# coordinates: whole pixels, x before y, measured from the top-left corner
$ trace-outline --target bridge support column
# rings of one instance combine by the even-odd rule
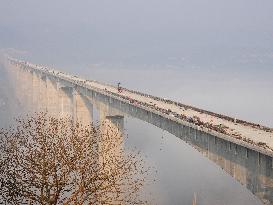
[[[59,102],[60,116],[63,117],[73,117],[73,88],[71,87],[60,87],[59,90]]]
[[[48,110],[47,105],[47,98],[48,100],[47,95],[48,91],[47,90],[47,80],[45,75],[40,75],[39,80],[39,94],[38,98],[39,100],[39,107],[40,111],[43,111],[44,112]]]
[[[18,96],[22,104],[26,106],[27,98],[27,87],[26,83],[27,79],[26,74],[24,70],[20,68],[18,80],[18,84],[20,91],[18,92]]]
[[[103,168],[100,171],[109,175],[117,173],[116,169],[117,170],[121,168],[119,168],[121,162],[123,162],[124,158],[123,148],[124,146],[123,130],[124,128],[124,117],[119,115],[114,115],[116,116],[106,116],[105,120],[101,126],[101,132],[102,136],[99,136],[103,139],[99,139],[98,150],[99,148],[99,155],[98,162],[100,166],[98,166]],[[119,189],[123,188],[121,187],[117,187],[117,189],[113,188],[112,193],[113,195]],[[101,196],[103,200],[103,198],[105,196]]]
[[[59,102],[58,89],[57,82],[51,79],[47,76],[46,79],[47,98],[47,109],[50,115],[52,115],[56,117],[58,117],[59,113]]]
[[[124,129],[124,116],[120,115],[115,115],[109,116],[110,115],[106,116],[106,120],[109,121],[109,122],[113,128],[118,130],[122,136]]]
[[[107,117],[112,116],[123,115],[120,111],[110,106],[110,104],[103,102],[99,102],[98,104],[99,116],[100,125],[101,124],[105,121]]]
[[[122,157],[121,151],[123,147],[124,140],[123,136],[124,132],[124,116],[120,115],[114,115],[112,116],[106,116],[106,118],[104,122],[101,127],[101,131],[102,133],[106,133],[109,135],[111,135],[110,138],[107,138],[111,141],[110,142],[106,142],[106,144],[109,143],[115,144],[115,146],[113,146],[115,151],[114,154],[118,157]],[[103,144],[104,144],[104,142],[100,142]]]
[[[92,123],[93,119],[93,105],[89,99],[80,93],[75,89],[73,91],[73,115],[74,121],[77,121],[85,125]]]
[[[108,112],[108,108],[107,105],[106,105],[103,103],[99,103],[99,121],[101,125],[106,118]]]
[[[23,105],[24,103],[23,96],[24,88],[23,90],[24,85],[22,84],[23,80],[23,76],[22,72],[23,72],[21,68],[19,66],[11,65],[11,70],[13,77],[14,75],[15,81],[13,84],[15,92],[16,99],[18,99],[18,103],[19,101],[20,105]]]
[[[34,110],[40,110],[40,98],[39,100],[40,94],[40,80],[41,80],[38,74],[34,72],[32,72],[32,106]]]
[[[32,74],[27,70],[23,68],[17,68],[19,69],[19,73],[17,88],[15,89],[18,89],[17,95],[20,100],[21,103],[24,107],[27,112],[31,111],[32,109]]]

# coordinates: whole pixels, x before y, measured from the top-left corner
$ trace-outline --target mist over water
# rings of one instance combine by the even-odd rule
[[[261,204],[258,198],[251,193],[244,185],[242,185],[226,173],[220,168],[192,147],[173,135],[141,120],[126,116],[125,120],[124,131],[128,138],[125,145],[127,148],[136,147],[146,159],[148,164],[154,167],[157,172],[155,175],[157,181],[146,191],[152,193],[158,204],[191,204],[193,193],[197,193],[198,202],[203,205],[222,204],[222,203],[230,205],[241,204]],[[16,101],[16,97],[12,95],[14,90],[11,85],[12,78],[1,78],[1,83],[6,86],[6,91],[1,90],[1,99],[8,106],[0,108],[1,116],[1,127],[6,125],[8,126],[12,124],[12,119],[25,112],[26,107],[22,106],[19,110]],[[94,106],[94,121],[98,121],[99,115],[98,110]],[[8,77],[4,69],[1,69],[1,76]]]
[[[0,13],[0,47],[5,49],[9,48],[11,54],[23,59],[27,59],[40,64],[45,64],[92,79],[114,83],[121,82],[125,87],[172,99],[213,111],[229,115],[273,127],[273,98],[271,94],[273,86],[272,80],[273,76],[273,1],[244,0],[220,1],[215,0],[197,1],[180,1],[176,0],[164,1],[147,0],[133,1],[118,0],[114,2],[104,1],[86,1],[77,2],[70,0],[36,2],[35,0],[17,1],[4,0],[1,4]]]
[[[199,153],[185,142],[170,134],[169,133],[147,123],[131,118],[127,118],[125,122],[126,133],[128,133],[128,145],[135,146],[142,151],[142,153],[146,155],[151,164],[157,168],[156,182],[153,193],[157,194],[156,196],[160,204],[192,204],[193,193],[197,193],[198,203],[203,205],[230,204],[262,204],[257,197],[252,196],[252,193],[246,189],[238,182],[228,175],[220,168]]]
[[[6,52],[15,57],[51,67],[86,78],[117,85],[121,81],[121,86],[177,101],[212,111],[273,127],[273,11],[273,1],[269,0],[260,1],[256,0],[210,0],[198,1],[173,0],[165,1],[148,0],[128,1],[124,0],[106,1],[84,0],[79,2],[70,0],[49,1],[24,0],[26,1],[2,0],[0,8],[0,52]],[[181,140],[151,125],[132,118],[126,118],[126,131],[129,137],[128,145],[135,145],[143,151],[157,168],[159,177],[155,190],[163,204],[190,204],[194,192],[198,193],[199,200],[204,204],[260,204],[259,200],[246,189],[212,162]],[[5,70],[0,63],[0,126],[8,126],[14,116],[22,111],[22,105],[18,105]]]

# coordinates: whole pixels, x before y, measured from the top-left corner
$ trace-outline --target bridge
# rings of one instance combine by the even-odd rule
[[[100,121],[107,119],[112,122],[122,130],[124,125],[124,116],[131,116],[147,122],[167,131],[185,141],[222,168],[256,195],[266,204],[273,204],[273,129],[257,124],[226,116],[162,98],[142,93],[124,88],[120,92],[117,87],[91,80],[84,79],[57,70],[8,57],[6,61],[6,67],[13,82],[15,87],[20,87],[20,89],[16,89],[21,103],[29,107],[30,109],[34,107],[38,110],[47,110],[51,113],[58,115],[66,115],[71,114],[75,120],[79,120],[85,123],[92,121],[93,117],[93,105],[99,110],[99,117]]]

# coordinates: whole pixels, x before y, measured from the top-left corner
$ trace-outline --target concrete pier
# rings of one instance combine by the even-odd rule
[[[77,121],[87,125],[94,120],[93,119],[93,104],[89,101],[87,97],[86,97],[76,90],[74,90],[73,95],[73,108],[74,112],[73,115],[75,116],[75,120],[77,120]]]
[[[34,72],[32,72],[32,105],[34,109],[35,107],[38,111],[40,108],[39,108],[41,104],[40,103],[40,86],[41,88],[40,83],[41,79],[40,76],[39,76]]]
[[[63,117],[71,117],[73,113],[73,88],[69,87],[59,87],[58,91],[59,97],[59,102],[60,116]]]
[[[53,80],[55,79],[51,79],[50,76],[47,76],[46,80],[47,90],[47,104],[48,112],[52,113],[54,116],[58,116],[59,112],[58,105],[59,107],[59,101],[58,90],[57,83]]]

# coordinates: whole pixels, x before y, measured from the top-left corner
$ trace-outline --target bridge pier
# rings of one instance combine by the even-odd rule
[[[25,109],[25,110],[30,111],[32,108],[32,75],[29,70],[21,68],[17,68],[16,76],[15,91],[17,96],[20,103],[20,104],[24,105]]]
[[[120,115],[111,115],[113,116],[108,115],[107,114],[106,119],[111,125],[114,129],[118,130],[118,132],[122,135],[123,135],[124,129],[124,116]]]
[[[99,121],[101,125],[108,117],[110,119],[111,116],[124,116],[124,114],[119,110],[111,106],[110,101],[111,103],[111,98],[107,98],[103,99],[98,99],[100,100],[94,99],[98,108],[99,114]]]
[[[15,79],[14,84],[13,82],[16,97],[18,100],[21,106],[22,105],[24,104],[23,95],[24,90],[23,88],[24,86],[22,81],[23,75],[23,71],[22,69],[17,67],[14,65],[12,65],[11,69],[8,70],[11,70],[12,76],[15,76]]]
[[[58,87],[56,82],[52,79],[49,78],[51,77],[46,76],[46,89],[47,93],[46,98],[47,98],[46,103],[47,111],[54,116],[57,117],[59,116],[59,100]]]
[[[78,90],[74,88],[72,92],[73,94],[73,117],[74,121],[77,121],[85,125],[91,124],[93,121],[93,105],[89,99],[84,95],[79,92],[78,91]]]
[[[48,93],[47,88],[47,82],[46,77],[47,79],[46,75],[44,75],[40,74],[39,83],[39,106],[40,110],[44,112],[47,111],[47,100],[48,102],[47,93]]]
[[[26,86],[27,80],[26,75],[24,70],[23,69],[19,69],[18,77],[17,81],[19,86],[18,89],[19,89],[18,92],[18,98],[20,99],[20,103],[22,104],[26,104],[27,102],[27,84]]]
[[[60,116],[63,117],[72,117],[73,115],[73,88],[71,87],[59,87],[58,91],[59,97],[60,106],[59,104],[60,113]]]
[[[41,104],[41,102],[39,101],[41,89],[40,90],[41,86],[40,83],[41,85],[41,78],[36,72],[32,71],[32,106],[33,110],[40,110]]]

